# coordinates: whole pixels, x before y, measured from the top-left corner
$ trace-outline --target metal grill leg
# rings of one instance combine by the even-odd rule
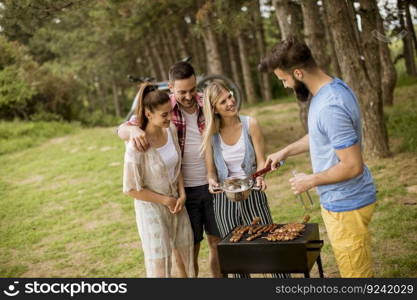
[[[321,256],[319,255],[317,259],[317,263],[319,272],[320,278],[324,278],[323,267],[322,268]]]

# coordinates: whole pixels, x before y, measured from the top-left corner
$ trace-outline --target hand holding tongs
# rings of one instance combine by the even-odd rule
[[[306,212],[307,208],[306,203],[303,199],[302,195],[301,193],[296,195],[296,198],[299,199],[303,206]],[[305,192],[309,200],[310,204],[309,209],[311,210],[314,204],[314,203],[310,194],[309,193],[308,189],[306,192]],[[297,171],[296,170],[292,170],[292,173],[294,177],[297,175]]]
[[[268,166],[256,172],[251,175],[253,179],[257,179],[256,178],[265,174],[271,171],[271,164],[272,166],[271,162]],[[283,160],[282,160],[277,164],[277,168],[283,165],[285,161]]]

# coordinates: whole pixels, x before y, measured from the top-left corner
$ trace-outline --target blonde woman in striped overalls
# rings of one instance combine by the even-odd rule
[[[264,139],[259,124],[255,118],[247,116],[239,115],[237,104],[233,94],[222,81],[214,81],[204,90],[204,114],[206,122],[203,138],[202,149],[205,153],[208,174],[209,190],[215,194],[214,201],[214,208],[217,225],[223,238],[235,227],[241,225],[249,225],[254,217],[260,217],[262,225],[273,223],[265,192],[266,186],[263,177],[256,178],[257,185],[261,186],[261,190],[252,190],[249,196],[245,201],[235,202],[228,200],[224,192],[214,192],[214,188],[219,186],[219,182],[230,176],[249,176],[262,168],[265,162],[264,149]],[[286,277],[286,274],[277,274],[278,277]],[[240,274],[235,277],[245,277],[248,275]]]

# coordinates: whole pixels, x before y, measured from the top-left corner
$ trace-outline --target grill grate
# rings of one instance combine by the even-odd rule
[[[320,277],[323,277],[323,270],[321,264],[320,252],[324,242],[320,239],[318,225],[317,223],[307,223],[304,232],[298,237],[292,240],[286,241],[269,241],[263,238],[258,238],[251,241],[245,240],[249,235],[246,233],[239,242],[230,242],[233,232],[229,233],[218,245],[220,267],[223,274],[234,273],[247,273],[251,274],[262,273],[302,273],[308,278],[311,270],[316,261],[319,269]],[[263,232],[262,237],[268,235]],[[280,227],[285,224],[279,224]]]

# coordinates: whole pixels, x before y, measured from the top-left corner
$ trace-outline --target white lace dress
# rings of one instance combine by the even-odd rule
[[[171,272],[173,249],[177,251],[182,259],[188,277],[195,277],[195,272],[193,262],[193,236],[188,214],[184,206],[181,212],[175,215],[171,213],[167,207],[161,204],[135,199],[134,203],[135,207],[137,224],[144,254],[147,277],[171,277]],[[180,171],[181,161],[181,155],[175,128],[173,124],[168,130],[169,138],[173,140],[172,150],[177,152],[178,158],[173,175],[173,180],[170,180],[169,171],[157,149],[151,148],[147,151],[143,153],[136,151],[131,143],[126,143],[126,148],[124,164],[123,191],[126,193],[132,190],[140,191],[145,188],[160,194],[177,198],[178,196],[178,176]]]

